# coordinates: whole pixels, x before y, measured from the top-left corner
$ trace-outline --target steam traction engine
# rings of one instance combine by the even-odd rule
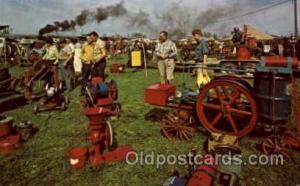
[[[161,133],[169,139],[174,138],[182,140],[188,140],[194,135],[196,125],[193,116],[194,113],[204,128],[211,132],[220,133],[241,137],[247,135],[255,128],[258,123],[264,126],[271,126],[276,129],[276,134],[281,134],[278,129],[284,128],[284,136],[280,135],[281,141],[271,136],[263,145],[264,153],[270,153],[284,151],[288,144],[299,148],[299,141],[290,136],[291,127],[287,127],[291,122],[292,107],[294,104],[294,113],[299,131],[299,112],[297,88],[294,75],[298,67],[298,62],[296,58],[276,57],[262,57],[255,70],[253,87],[248,81],[241,78],[228,75],[217,77],[201,89],[199,94],[183,90],[175,96],[176,88],[172,85],[156,84],[145,89],[145,102],[153,105],[178,109],[175,111],[171,111],[162,118],[161,125]]]

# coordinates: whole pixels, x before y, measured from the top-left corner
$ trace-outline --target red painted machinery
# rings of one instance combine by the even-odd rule
[[[3,115],[0,115],[0,155],[8,155],[14,153],[16,149],[20,146],[21,142],[26,141],[38,130],[34,128],[33,129],[32,123],[29,121],[21,122],[20,124],[14,125],[13,124],[13,118],[11,117],[7,117]]]
[[[108,152],[104,153],[105,150],[112,150],[114,142],[114,138],[112,128],[110,123],[108,119],[112,114],[109,109],[101,107],[93,107],[85,109],[85,115],[88,117],[89,121],[88,127],[89,131],[88,141],[89,140],[91,145],[87,148],[83,147],[79,147],[73,148],[69,153],[71,166],[76,169],[81,168],[85,165],[85,161],[88,160],[92,166],[96,166],[105,163],[112,163],[118,161],[122,161],[126,159],[127,154],[133,151],[131,145],[124,145],[113,150]]]
[[[63,95],[63,91],[62,84],[59,80],[58,76],[58,70],[57,65],[54,60],[37,60],[31,67],[25,67],[22,79],[22,83],[24,90],[24,95],[27,100],[32,101],[38,100],[38,104],[34,105],[34,112],[35,114],[39,112],[46,111],[57,110],[66,111],[69,99]],[[44,82],[44,89],[35,90],[34,84],[37,80],[41,81],[42,79]]]
[[[121,161],[125,160],[128,153],[133,151],[131,145],[124,145],[117,148],[115,147],[113,131],[109,120],[113,117],[119,117],[121,108],[119,104],[114,102],[118,97],[118,91],[116,82],[112,80],[112,81],[108,83],[104,82],[102,78],[98,77],[91,78],[90,84],[86,87],[87,97],[86,101],[81,101],[81,103],[84,108],[84,112],[89,121],[88,127],[89,131],[88,139],[91,145],[87,148],[83,147],[78,147],[74,148],[69,152],[70,162],[73,168],[77,169],[82,168],[85,164],[87,159],[93,167],[104,163],[112,163],[117,161]]]
[[[241,61],[245,61],[249,60],[251,56],[250,52],[246,46],[240,46],[237,50],[236,56],[237,60]]]
[[[38,102],[39,103],[34,106],[34,113],[37,114],[38,112],[54,110],[58,110],[65,111],[67,108],[67,104],[69,103],[69,99],[65,96],[64,97],[62,87],[61,83],[59,87],[52,87],[47,84],[45,88],[45,92],[42,96]]]
[[[199,160],[196,162],[202,162],[202,164],[194,164],[193,161],[189,161],[189,174],[184,176],[179,176],[178,172],[176,173],[171,177],[165,181],[164,186],[210,186],[214,185],[227,186],[234,186],[239,185],[239,181],[238,178],[235,173],[227,172],[220,170],[217,162],[215,158],[211,155],[207,155],[207,156],[202,159],[203,160]],[[195,160],[195,157],[192,157],[191,160]]]
[[[0,154],[10,154],[14,152],[18,146],[21,141],[21,137],[20,134],[15,134],[14,135],[12,123],[13,125],[13,119],[10,117],[1,117],[0,124]]]
[[[123,73],[125,70],[125,64],[112,64],[108,67],[110,68],[110,73]]]
[[[60,83],[58,77],[58,71],[57,66],[53,64],[55,62],[51,61],[39,61],[32,66],[34,67],[29,67],[25,68],[23,75],[22,83],[24,88],[24,96],[25,96],[27,100],[33,100],[38,99],[42,96],[34,93],[33,88],[33,82],[37,80],[43,80],[47,79],[48,81],[49,86],[58,87]]]
[[[153,105],[174,108],[178,111],[171,111],[162,119],[161,126],[161,132],[168,138],[176,138],[182,140],[190,139],[195,131],[196,121],[193,117],[197,118],[204,128],[211,132],[220,133],[241,137],[247,135],[256,127],[257,123],[264,125],[266,124],[274,126],[285,126],[290,122],[292,110],[292,105],[298,105],[296,85],[293,74],[298,66],[298,62],[296,58],[275,57],[263,57],[257,66],[254,75],[254,82],[253,86],[247,81],[241,78],[229,75],[217,77],[201,89],[199,95],[198,93],[181,90],[175,93],[175,86],[171,85],[163,85],[161,84],[153,85],[145,89],[145,102]],[[289,138],[285,141],[291,144],[299,145],[298,140],[293,140]],[[299,108],[294,108],[297,113]],[[296,125],[300,128],[300,123]],[[294,115],[299,116],[300,114]]]
[[[9,69],[4,67],[0,67],[0,113],[26,104],[26,100],[24,96],[21,92],[19,92],[16,88],[17,85],[20,81],[12,77],[9,72]]]
[[[86,109],[85,114],[89,119],[90,120],[88,128],[89,128],[90,132],[89,136],[88,138],[91,143],[91,147],[89,148],[90,160],[91,164],[94,165],[100,164],[104,162],[104,157],[103,159],[102,153],[105,149],[111,147],[113,144],[113,134],[111,125],[108,120],[106,120],[108,113],[109,115],[109,110],[101,107],[99,108],[95,108],[94,107]]]
[[[103,107],[107,109],[109,109],[112,114],[112,116],[117,118],[120,117],[121,110],[121,106],[120,104],[115,102],[118,98],[118,90],[117,83],[113,80],[112,80],[108,83],[109,82],[104,82],[102,78],[100,77],[94,77],[86,88],[86,92],[87,92],[86,96],[86,101],[81,102],[83,107],[92,107],[94,106],[99,107]]]

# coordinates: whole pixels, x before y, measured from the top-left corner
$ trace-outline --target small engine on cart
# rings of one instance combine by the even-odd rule
[[[44,90],[45,91],[43,96],[40,99],[37,105],[34,106],[34,113],[43,112],[41,111],[59,110],[64,111],[67,109],[67,105],[69,101],[67,97],[65,97],[62,93],[62,86],[60,83],[59,87],[51,86],[48,85],[50,84],[47,84]]]
[[[109,82],[104,82],[102,78],[100,77],[94,77],[86,88],[86,97],[87,95],[86,101],[81,101],[83,102],[83,106],[88,107],[96,106],[97,107],[102,107],[108,109],[109,109],[112,114],[112,118],[113,117],[119,118],[121,110],[121,106],[120,104],[115,102],[118,98],[118,89],[116,81],[112,80]]]
[[[58,74],[58,70],[57,65],[53,64],[55,62],[53,61],[48,60],[39,61],[35,63],[32,67],[26,67],[24,70],[22,79],[22,83],[21,83],[24,89],[24,95],[26,99],[31,101],[39,99],[43,96],[44,92],[43,91],[41,96],[41,92],[32,91],[34,90],[34,82],[44,80],[46,85],[47,84],[51,84],[47,86],[53,86],[58,87],[60,83],[59,81]]]
[[[123,73],[125,70],[125,64],[111,64],[109,68],[110,68],[110,72],[113,73]]]

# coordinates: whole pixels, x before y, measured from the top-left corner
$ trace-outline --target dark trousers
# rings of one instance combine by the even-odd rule
[[[104,81],[105,77],[105,74],[106,60],[103,60],[99,62],[94,64],[94,67],[92,71],[92,76],[94,77],[98,76],[96,77],[102,77]]]
[[[91,76],[92,65],[90,64],[84,64],[83,62],[82,67],[82,78],[83,82],[81,90],[81,93],[85,93],[85,87],[87,86],[89,79],[90,74]]]
[[[92,65],[90,64],[84,64],[83,62],[82,69],[83,84],[81,89],[81,93],[85,93],[85,88],[88,84],[89,79],[90,75],[93,77],[102,77],[104,81],[105,77],[105,74],[106,60],[104,60]]]
[[[70,68],[67,67],[69,66],[64,66],[62,61],[59,65],[59,69],[60,69],[63,80],[65,84],[65,88],[68,90],[71,90],[72,89],[72,85],[71,81],[73,77],[72,76],[72,72]]]

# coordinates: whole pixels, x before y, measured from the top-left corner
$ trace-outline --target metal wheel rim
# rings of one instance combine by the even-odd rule
[[[172,111],[174,112],[169,112],[163,117],[160,128],[161,128],[161,132],[166,138],[170,140],[175,139],[184,140],[182,141],[189,140],[193,137],[193,136],[196,130],[195,129],[195,123],[191,116],[192,115],[188,115],[188,118],[184,119],[177,116],[180,116],[180,111]]]
[[[111,147],[113,144],[113,130],[110,122],[107,120],[106,122],[106,126],[105,131],[106,137],[105,141],[106,139],[106,143],[107,147]],[[107,139],[108,137],[108,140]],[[108,145],[107,143],[108,142]]]
[[[198,96],[197,101],[197,115],[200,121],[205,128],[211,132],[218,132],[241,137],[246,135],[247,134],[252,131],[252,130],[255,126],[257,121],[257,110],[256,103],[254,98],[251,94],[251,91],[245,86],[240,83],[233,80],[224,80],[220,79],[210,83],[203,88]],[[249,122],[241,129],[232,131],[232,132],[220,130],[210,125],[217,125],[220,119],[224,118],[225,114],[220,111],[218,113],[216,120],[210,121],[208,120],[207,115],[204,110],[205,109],[203,108],[207,106],[207,104],[202,102],[206,101],[203,99],[207,97],[210,90],[215,89],[215,87],[221,87],[228,86],[228,85],[233,87],[238,91],[240,95],[244,95],[246,97],[250,104],[251,112],[250,111],[251,115]],[[235,112],[237,112],[235,108],[231,107],[231,105],[229,109],[226,105],[226,109],[231,110],[235,110]],[[236,125],[236,122],[232,122],[235,123],[236,129],[238,129],[238,125]],[[229,117],[227,114],[226,117],[228,116],[228,118],[232,117],[231,112]],[[235,120],[230,119],[229,123],[233,123],[231,122]],[[235,104],[236,100],[231,103],[231,104]],[[228,95],[226,95],[230,98],[233,98]],[[231,93],[230,96],[234,96]],[[220,99],[218,95],[217,97],[219,99]],[[218,106],[222,106],[220,105],[215,105]]]

